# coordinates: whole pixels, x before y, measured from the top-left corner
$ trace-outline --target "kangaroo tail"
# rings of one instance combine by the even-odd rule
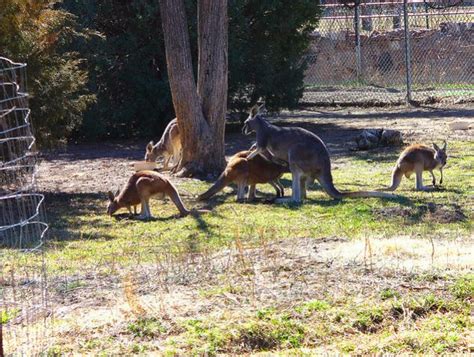
[[[227,176],[227,172],[225,170],[219,177],[215,183],[205,192],[202,194],[198,196],[198,200],[201,201],[207,200],[220,191],[230,183]]]
[[[332,175],[330,171],[326,172],[328,173],[324,173],[319,177],[317,178],[323,188],[331,197],[336,199],[340,199],[344,197],[344,194],[342,193],[334,186],[333,181]]]
[[[343,197],[355,198],[358,197],[371,197],[388,198],[392,198],[396,197],[396,195],[388,193],[373,191],[358,191],[356,192],[344,192],[342,193]]]
[[[184,206],[184,204],[178,192],[174,186],[170,181],[169,183],[169,187],[166,193],[177,207],[182,217],[183,216],[187,215],[191,212]]]
[[[393,169],[391,181],[391,186],[384,190],[389,191],[394,191],[399,186],[401,181],[404,174],[402,170],[397,166]]]
[[[367,197],[393,198],[395,195],[381,192],[369,191],[345,192],[341,192],[335,187],[333,183],[332,175],[329,171],[329,173],[321,175],[322,176],[318,179],[325,191],[332,197],[336,199],[346,198]]]

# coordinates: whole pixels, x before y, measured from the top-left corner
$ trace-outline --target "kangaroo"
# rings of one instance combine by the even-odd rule
[[[443,184],[443,168],[446,164],[447,160],[446,148],[447,144],[445,140],[442,148],[440,148],[433,142],[433,148],[418,144],[411,145],[404,150],[397,161],[392,173],[391,186],[386,190],[393,191],[399,186],[404,174],[408,179],[414,171],[416,174],[416,190],[427,190],[427,187],[423,186],[422,175],[423,171],[429,171],[432,177],[432,181],[433,187],[436,186],[436,179],[433,170],[437,168],[439,169],[441,177],[439,183]]]
[[[332,197],[338,199],[346,197],[394,197],[394,195],[380,192],[367,191],[351,192],[341,192],[334,187],[331,169],[330,156],[325,144],[318,136],[311,132],[302,128],[279,127],[271,124],[260,115],[265,105],[253,107],[248,118],[244,123],[243,130],[244,134],[249,135],[253,132],[256,132],[257,140],[257,149],[246,158],[250,160],[266,150],[277,160],[287,162],[292,175],[292,196],[290,200],[294,202],[301,202],[302,198],[306,198],[306,189],[307,185],[312,184],[315,179],[319,181],[324,190]],[[287,199],[278,199],[281,201]]]
[[[160,140],[155,144],[151,140],[146,147],[145,161],[151,162],[155,162],[157,158],[163,156],[164,158],[163,169],[168,171],[168,164],[172,158],[174,165],[171,171],[173,171],[178,165],[181,158],[181,151],[182,149],[180,137],[179,126],[178,128],[177,117],[168,123]]]
[[[249,184],[248,200],[251,201],[255,199],[256,184],[261,183],[268,183],[275,188],[277,198],[284,196],[284,189],[279,180],[283,173],[288,171],[286,167],[272,162],[263,157],[258,155],[251,159],[247,159],[252,150],[245,150],[237,153],[231,157],[225,169],[213,186],[197,198],[200,200],[207,200],[231,183],[237,184],[237,201],[243,201],[245,197],[245,189]]]
[[[108,192],[109,203],[107,208],[107,212],[111,217],[118,209],[126,207],[131,213],[131,207],[141,204],[141,213],[138,219],[147,219],[152,218],[149,205],[149,198],[153,196],[163,199],[166,195],[171,199],[178,209],[181,216],[187,215],[191,212],[184,205],[179,193],[171,182],[163,176],[154,171],[149,171],[145,170],[133,174],[130,178],[128,182],[122,190],[113,195],[111,191]]]

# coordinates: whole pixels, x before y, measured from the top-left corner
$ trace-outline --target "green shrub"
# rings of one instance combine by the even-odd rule
[[[77,39],[89,37],[89,33],[84,29],[79,27],[74,16],[63,10],[57,9],[51,1],[43,0],[36,1],[16,0],[4,0],[0,9],[0,53],[14,61],[27,63],[28,91],[30,95],[30,104],[35,131],[38,142],[44,146],[51,146],[63,141],[69,136],[71,132],[81,124],[83,113],[94,100],[94,96],[87,91],[88,77],[84,57],[70,47]]]
[[[131,2],[117,2],[64,0],[63,7],[76,14],[82,22],[82,26],[90,28],[102,34],[102,38],[88,43],[78,50],[88,59],[89,89],[97,95],[97,103],[86,113],[81,129],[74,135],[87,140],[103,137],[124,137],[145,136],[149,138],[157,137],[174,114],[168,82],[162,31],[159,10],[158,1],[138,0]],[[228,10],[229,18],[229,83],[228,108],[232,111],[244,112],[260,98],[265,100],[269,109],[295,108],[303,92],[303,73],[306,65],[301,59],[309,43],[309,33],[315,28],[320,14],[318,2],[313,0],[275,1],[247,0],[229,0]],[[194,65],[197,69],[197,33],[196,0],[187,0],[187,14]]]

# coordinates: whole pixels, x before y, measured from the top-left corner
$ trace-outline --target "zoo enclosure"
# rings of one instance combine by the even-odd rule
[[[37,355],[44,351],[47,341],[48,325],[51,315],[48,304],[46,276],[46,268],[42,248],[48,227],[43,208],[44,194],[38,193],[36,185],[37,158],[26,89],[26,64],[13,62],[6,58],[0,57],[0,356],[8,355]]]
[[[305,57],[308,66],[305,73],[305,102],[322,105],[353,105],[402,104],[406,102],[432,103],[442,101],[462,102],[474,100],[474,8],[472,0],[417,0],[381,2],[359,2],[335,3],[335,0],[330,0],[322,5],[322,16],[317,30],[312,35],[310,48]]]

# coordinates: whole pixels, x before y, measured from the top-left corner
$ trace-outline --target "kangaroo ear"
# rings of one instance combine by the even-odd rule
[[[263,103],[259,106],[258,107],[258,112],[261,113],[266,110],[265,103]]]
[[[146,149],[147,153],[148,152],[152,151],[153,147],[153,141],[151,141],[147,144]]]
[[[116,193],[115,193],[114,197],[118,196],[120,192],[120,189],[117,189]]]
[[[447,142],[448,141],[444,140],[444,144],[442,150],[442,151],[446,151],[447,147]]]
[[[440,148],[436,145],[438,144],[434,143],[432,144],[433,148],[437,151],[440,151]]]
[[[114,201],[114,196],[112,192],[113,191],[108,191],[107,196],[108,194],[108,197],[111,202]]]

